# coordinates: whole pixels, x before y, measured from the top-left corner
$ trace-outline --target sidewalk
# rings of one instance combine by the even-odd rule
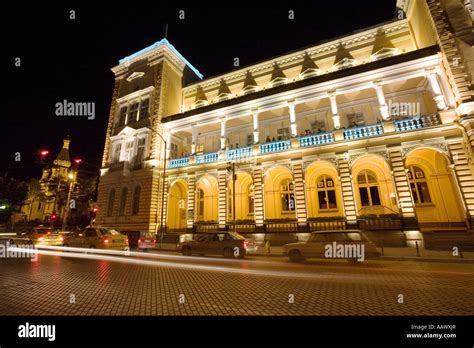
[[[383,255],[380,260],[395,261],[409,261],[432,262],[464,263],[470,263],[474,264],[474,252],[462,252],[462,257],[453,255],[451,251],[431,250],[419,249],[420,256],[417,256],[416,248],[404,247],[405,248],[389,247],[384,247]],[[249,253],[249,256],[258,256],[283,257],[283,246],[277,246],[271,247],[269,253],[265,250],[263,246],[259,246],[256,252]],[[162,248],[158,247],[157,250],[170,251],[176,251],[176,244],[168,244],[164,243]],[[381,247],[377,249],[381,252]]]

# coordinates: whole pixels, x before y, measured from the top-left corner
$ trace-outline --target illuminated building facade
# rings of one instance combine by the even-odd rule
[[[399,0],[393,21],[210,78],[206,79],[165,39],[122,60],[113,70],[116,78],[105,144],[99,190],[97,223],[115,226],[124,230],[159,230],[161,215],[167,232],[214,231],[232,228],[235,218],[238,230],[245,233],[289,232],[296,233],[335,228],[361,228],[374,231],[421,231],[425,233],[463,233],[470,230],[474,213],[474,171],[472,160],[474,100],[472,88],[473,42],[471,5],[462,1]],[[236,173],[235,194],[231,170],[233,162]],[[167,168],[163,181],[163,167],[165,159]]]

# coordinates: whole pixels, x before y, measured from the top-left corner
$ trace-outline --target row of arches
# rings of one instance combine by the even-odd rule
[[[307,218],[332,217],[345,217],[343,196],[348,191],[343,189],[343,185],[351,185],[358,216],[389,214],[400,214],[399,201],[391,168],[383,157],[371,153],[360,157],[351,165],[351,182],[341,182],[340,175],[334,164],[323,160],[312,163],[304,170],[304,190],[306,214]],[[419,222],[456,222],[465,220],[462,202],[455,177],[451,170],[449,160],[445,154],[430,148],[418,148],[409,153],[405,161],[409,188],[405,194],[411,194]],[[296,219],[296,209],[294,175],[290,169],[282,166],[275,166],[265,172],[263,180],[263,211],[265,220]],[[205,175],[198,180],[195,187],[195,212],[194,221],[217,221],[219,204],[218,179],[211,175]],[[253,179],[249,173],[241,171],[237,173],[235,189],[235,211],[237,220],[254,220],[255,198]],[[186,213],[188,206],[188,186],[185,180],[177,180],[170,186],[167,222],[169,229],[186,228]],[[228,180],[226,191],[226,216],[228,221],[233,221],[233,208],[232,181]]]

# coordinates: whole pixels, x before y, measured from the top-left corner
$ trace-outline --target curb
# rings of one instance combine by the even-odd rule
[[[422,257],[415,257],[407,256],[409,257],[391,256],[382,256],[377,260],[386,261],[400,261],[423,262],[449,263],[468,264],[474,264],[474,259],[468,258],[444,258]],[[255,256],[258,257],[286,257],[282,254],[275,254],[249,253],[248,256],[251,257]],[[157,251],[161,251],[176,252],[176,250],[172,249],[154,249]]]
[[[389,261],[403,261],[426,262],[448,263],[469,264],[474,264],[474,259],[467,258],[444,258],[422,257],[409,257],[387,256],[383,256],[379,258],[381,259],[379,260]]]

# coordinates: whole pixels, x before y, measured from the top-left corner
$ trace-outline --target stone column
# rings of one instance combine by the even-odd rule
[[[290,118],[290,122],[291,136],[293,137],[297,137],[298,133],[296,120],[295,107],[296,106],[294,101],[293,101],[288,102],[288,103]]]
[[[349,228],[357,228],[357,211],[353,189],[352,177],[350,171],[348,160],[340,158],[338,164],[339,162],[339,171],[343,201],[343,205],[348,227]]]
[[[258,111],[259,110],[255,109],[253,111],[252,109],[253,125],[253,134],[254,142],[255,144],[259,143],[259,130],[258,115]]]
[[[219,229],[225,229],[226,225],[227,218],[226,213],[227,215],[227,190],[226,192],[227,184],[227,169],[222,169],[224,170],[219,170],[218,175],[218,218]]]
[[[410,186],[407,176],[405,167],[401,151],[397,149],[390,150],[389,154],[393,175],[395,188],[397,193],[399,207],[403,221],[404,229],[419,229],[418,221],[417,221],[415,208]]]
[[[191,150],[191,154],[194,155],[196,154],[197,144],[197,129],[196,125],[192,125],[192,141]]]
[[[294,187],[296,215],[298,222],[298,226],[302,226],[302,227],[306,226],[307,218],[306,204],[305,195],[305,187],[304,183],[302,163],[293,163]]]
[[[462,138],[457,141],[449,144],[448,148],[452,158],[453,158],[453,163],[451,167],[460,191],[460,194],[463,200],[464,206],[466,210],[467,217],[470,221],[470,225],[474,223],[474,178],[473,173],[469,164],[464,144]]]
[[[333,91],[328,93],[328,96],[330,100],[332,114],[333,116],[332,117],[335,129],[339,129],[341,127],[340,124],[340,117],[338,114],[338,109],[336,99],[336,93]]]
[[[432,69],[426,71],[431,90],[433,94],[433,99],[435,100],[437,107],[438,110],[443,110],[447,109],[447,106],[445,98],[442,92],[441,87],[438,80],[438,74],[436,70]]]
[[[188,189],[187,210],[187,226],[188,230],[192,230],[194,222],[195,210],[195,184],[196,180],[194,174],[192,174],[188,176]]]
[[[255,167],[253,171],[254,196],[254,217],[256,226],[256,230],[263,229],[264,215],[264,208],[263,204],[264,200],[263,193],[263,180],[262,169],[259,167]]]
[[[169,132],[166,137],[167,146],[166,149],[164,161],[168,160],[170,159],[171,151],[172,138],[172,134],[173,133]]]
[[[384,120],[388,120],[390,118],[390,114],[386,102],[383,90],[383,87],[380,81],[375,81],[373,85],[376,92],[377,97],[379,104],[379,109],[382,116]]]
[[[220,140],[221,150],[225,150],[226,144],[226,118],[222,118],[221,121],[221,129]]]

